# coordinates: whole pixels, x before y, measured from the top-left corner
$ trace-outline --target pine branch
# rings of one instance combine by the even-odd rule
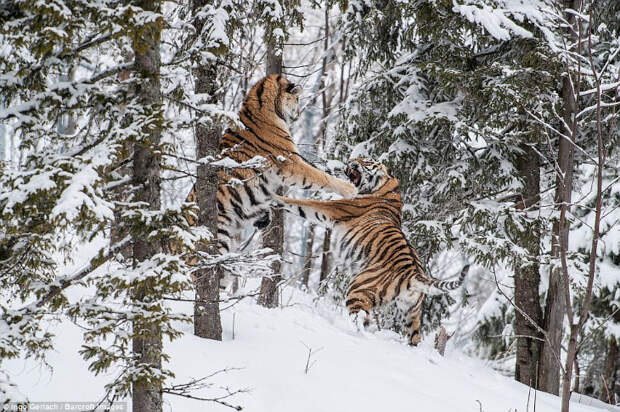
[[[91,84],[103,79],[114,75],[124,71],[132,70],[134,68],[134,64],[132,61],[131,63],[127,63],[111,68],[100,73],[90,78],[85,83]]]
[[[129,244],[131,237],[127,236],[113,246],[105,253],[103,248],[99,251],[98,255],[91,259],[91,261],[84,267],[72,275],[67,277],[61,278],[58,282],[59,284],[51,287],[49,292],[42,298],[35,303],[35,307],[39,308],[61,293],[65,289],[82,279],[94,271]]]

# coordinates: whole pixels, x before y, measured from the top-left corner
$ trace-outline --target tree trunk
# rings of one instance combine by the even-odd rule
[[[571,395],[571,386],[570,386],[573,370],[574,361],[577,351],[578,325],[571,325],[571,329],[565,363],[565,373],[562,374],[562,386],[561,409],[562,412],[569,412],[569,403]]]
[[[136,88],[137,98],[144,107],[159,110],[162,100],[159,75],[160,69],[160,22],[150,22],[140,29],[139,36],[133,40],[134,59],[135,69],[142,77]],[[153,149],[159,145],[161,134],[160,127],[152,127],[143,129],[144,138],[134,144],[133,153],[133,184],[137,188],[135,201],[145,202],[152,211],[160,211],[160,169],[159,158]],[[138,363],[151,365],[154,370],[161,370],[162,337],[160,324],[141,319],[133,322],[134,335],[132,349]],[[162,410],[161,381],[138,379],[132,383],[132,411],[137,412],[157,412]],[[141,262],[149,259],[161,250],[159,246],[138,235],[133,238],[133,256],[135,262]],[[153,287],[151,279],[138,284],[133,293],[133,298],[138,305],[147,300]],[[160,2],[141,0],[137,5],[145,10],[160,13]]]
[[[263,245],[270,248],[276,253],[282,256],[283,252],[283,244],[284,234],[283,230],[284,222],[284,215],[282,209],[272,209],[272,221],[263,238]],[[261,288],[258,303],[263,306],[271,308],[277,307],[279,303],[277,286],[282,278],[280,274],[281,266],[281,262],[275,262],[273,266],[274,275],[270,277],[263,277],[261,284]],[[267,45],[266,75],[273,74],[281,74],[282,70],[282,52],[277,56],[274,44],[270,42]]]
[[[600,400],[613,405],[616,403],[615,398],[617,374],[618,345],[614,336],[609,339],[609,345],[605,363],[605,367],[602,378],[603,378],[603,388],[599,397]]]
[[[303,286],[308,287],[309,278],[312,267],[313,251],[314,246],[315,230],[315,226],[311,225],[308,230],[309,230],[309,235],[306,246],[305,251],[306,249],[306,255],[303,269],[301,282]]]
[[[329,255],[330,251],[331,235],[331,230],[326,228],[324,234],[323,244],[322,251],[322,256],[320,278],[320,283],[322,284],[328,276],[330,269]]]
[[[219,287],[220,269],[204,269],[196,272],[196,288],[194,308],[194,334],[200,337],[218,340],[222,340],[222,330],[219,306]],[[195,188],[199,208],[198,225],[207,227],[214,237],[210,244],[198,244],[198,250],[212,254],[216,253],[215,246],[217,242],[217,201],[216,196],[218,185],[218,173],[216,168],[206,164],[200,164],[197,169],[197,176]],[[207,122],[201,122],[196,127],[196,155],[198,160],[207,156],[215,157],[218,153],[221,135],[221,128],[214,120]],[[218,70],[216,64],[210,62],[195,69],[195,84],[194,88],[196,94],[206,94],[210,96],[205,103],[216,104],[218,100]],[[193,11],[195,16],[203,6],[210,2],[207,0],[193,0]],[[204,19],[196,19],[196,31],[198,36],[203,31]]]
[[[565,312],[565,304],[561,265],[557,263],[550,270],[549,286],[546,299],[543,327],[547,334],[548,341],[543,344],[540,372],[539,377],[541,390],[552,394],[559,395],[560,374],[561,368],[559,363],[562,339],[563,323]],[[558,152],[558,164],[563,176],[556,176],[556,191],[555,196],[556,204],[559,209],[563,203],[570,204],[571,199],[573,175],[574,153],[574,144],[560,137]],[[568,246],[569,222],[565,219],[561,222],[556,220],[553,224],[553,229],[551,251],[552,258],[555,262],[560,262],[560,244]],[[562,95],[563,101],[563,118],[567,125],[574,125],[573,116],[577,113],[576,103],[574,99],[570,79],[565,77],[563,81]],[[579,9],[580,0],[569,0],[565,2],[565,7],[575,7]],[[574,25],[575,21],[572,14],[567,17]],[[576,129],[569,133],[574,134]]]
[[[538,257],[540,250],[540,230],[535,227],[531,227],[519,235],[519,244],[527,251],[531,261],[516,261],[514,281],[515,285],[515,304],[529,316],[539,326],[541,322],[541,310],[538,291],[540,281]],[[529,386],[536,388],[538,385],[537,372],[540,355],[540,332],[520,312],[516,310],[515,331],[518,336],[515,372],[515,379]],[[524,151],[517,160],[516,166],[524,185],[521,195],[523,200],[519,203],[518,208],[527,208],[535,203],[540,191],[540,172],[538,155],[530,146],[523,144],[520,148]]]

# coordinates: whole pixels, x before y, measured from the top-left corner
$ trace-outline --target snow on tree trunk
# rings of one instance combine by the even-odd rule
[[[331,229],[325,229],[324,234],[322,252],[320,279],[321,285],[327,277],[330,269],[329,264],[329,258],[331,238]]]
[[[305,250],[306,250],[306,255],[302,273],[302,278],[301,283],[307,288],[312,267],[313,251],[314,247],[315,231],[315,225],[311,225],[308,229],[309,233]]]
[[[159,78],[161,61],[160,56],[160,21],[145,24],[139,38],[134,39],[133,44],[135,70],[141,74],[142,78],[136,89],[138,100],[146,110],[157,110],[162,101]],[[143,131],[143,138],[134,144],[133,165],[133,183],[137,188],[135,200],[145,202],[151,211],[159,211],[161,206],[160,195],[160,161],[153,148],[160,144],[161,128],[152,126]],[[162,336],[161,325],[155,322],[150,322],[143,317],[133,322],[133,351],[140,364],[146,364],[160,371],[162,364]],[[140,377],[132,384],[132,411],[137,412],[156,412],[162,410],[161,380],[150,380]],[[133,256],[135,264],[151,258],[160,251],[160,246],[141,236],[136,236],[133,240]],[[149,302],[154,279],[148,278],[140,283],[133,293],[133,299],[138,306]],[[160,3],[143,0],[139,4],[145,11],[160,12]]]
[[[194,309],[194,334],[201,337],[217,340],[222,340],[222,329],[219,308],[219,269],[213,268],[196,271],[196,289]],[[214,254],[217,237],[217,201],[216,196],[218,185],[218,176],[217,169],[207,164],[200,164],[197,169],[197,176],[195,187],[199,208],[198,225],[207,227],[214,237],[208,245],[202,243],[198,245],[198,250]],[[220,126],[213,120],[208,123],[201,122],[196,125],[196,153],[197,159],[208,157],[216,157],[219,152],[219,145],[222,131]],[[204,103],[218,104],[218,71],[216,62],[204,62],[196,71],[195,94],[206,94],[211,97]],[[194,14],[209,2],[201,0],[193,1]],[[196,25],[196,33],[201,34],[204,24],[203,19],[198,19]]]

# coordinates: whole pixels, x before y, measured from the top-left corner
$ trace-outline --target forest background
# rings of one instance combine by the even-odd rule
[[[255,299],[266,307],[278,307],[281,288],[294,286],[340,305],[349,279],[329,253],[333,245],[329,231],[280,213],[262,237],[248,230],[246,252],[215,257],[208,246],[216,233],[213,202],[218,140],[222,130],[238,122],[236,114],[248,89],[266,73],[280,73],[304,86],[300,115],[290,127],[301,153],[319,167],[338,174],[349,157],[369,157],[386,163],[400,181],[404,202],[402,227],[433,277],[450,277],[464,258],[476,263],[460,295],[426,299],[423,332],[430,337],[442,323],[452,334],[451,343],[491,362],[495,368],[531,387],[562,396],[565,411],[572,391],[615,405],[620,395],[618,337],[620,333],[620,195],[617,111],[620,80],[620,5],[614,0],[590,1],[308,1],[63,1],[44,2],[6,1],[0,5],[1,160],[0,231],[1,315],[0,358],[46,357],[53,332],[42,326],[49,316],[66,316],[84,327],[83,357],[95,374],[117,366],[122,372],[107,386],[106,401],[132,396],[134,410],[155,410],[174,371],[166,369],[164,339],[180,337],[179,323],[194,323],[196,335],[221,340],[220,306],[239,298]],[[71,274],[59,271],[81,244],[106,239],[87,266]],[[217,273],[222,267],[236,274],[242,294],[225,297],[217,292]],[[0,375],[1,400],[25,402],[7,373]],[[384,308],[379,326],[399,332],[396,308]],[[175,311],[169,301],[194,300],[194,314]],[[70,300],[66,291],[77,284],[93,292]],[[261,288],[248,292],[242,285],[247,278],[261,278]],[[195,183],[198,204],[183,202]],[[205,281],[194,286],[188,274],[197,270]],[[199,266],[187,265],[187,254],[198,256]],[[198,227],[187,225],[188,214],[198,218]],[[318,195],[294,191],[296,197]]]

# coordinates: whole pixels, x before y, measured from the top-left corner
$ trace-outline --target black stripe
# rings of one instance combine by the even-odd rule
[[[284,121],[286,120],[283,115],[279,107],[281,102],[281,100],[279,95],[279,93],[274,102],[274,110],[277,115]]]
[[[354,303],[358,303],[357,302],[363,303],[363,301],[361,299],[357,298],[350,298],[352,299],[348,299],[345,303],[346,306],[348,306]]]
[[[277,149],[285,152],[289,152],[288,148],[284,148],[266,140],[259,136],[259,135],[253,128],[249,127],[246,129],[253,134],[260,142],[266,144],[264,145],[270,146]],[[266,149],[262,149],[262,151],[270,153],[272,152],[272,150]],[[290,139],[289,135],[285,136]]]
[[[236,189],[231,188],[233,187],[228,187],[229,192],[234,199],[241,205],[243,205],[243,201],[240,196]]]
[[[262,97],[264,91],[264,87],[265,79],[264,79],[259,83],[257,91],[257,96],[259,104],[259,106],[261,109],[263,104]]]
[[[251,205],[254,206],[258,205],[258,203],[252,191],[248,186],[249,185],[244,185],[245,192],[246,192],[250,200]]]

